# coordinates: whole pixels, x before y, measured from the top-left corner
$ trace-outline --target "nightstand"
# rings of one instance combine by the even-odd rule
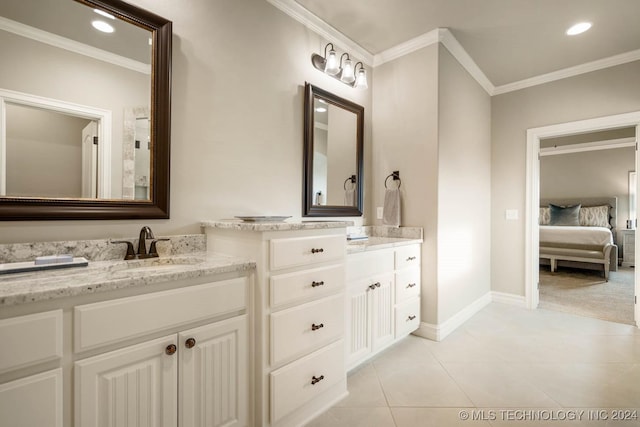
[[[635,229],[623,229],[618,231],[618,234],[620,237],[619,241],[622,245],[622,267],[634,267],[635,263]]]

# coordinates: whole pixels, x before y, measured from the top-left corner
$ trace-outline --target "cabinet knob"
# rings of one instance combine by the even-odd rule
[[[407,321],[411,321],[415,319],[417,317],[414,315],[409,315]]]
[[[313,332],[314,331],[324,327],[324,325],[325,324],[321,323],[317,325],[314,323],[313,323],[311,328]]]
[[[367,287],[371,290],[374,290],[376,288],[375,284],[372,284]]]
[[[312,247],[311,252],[312,254],[319,253],[320,253],[324,252],[323,248],[317,248],[319,249],[313,248]]]
[[[374,285],[374,286],[379,288],[381,286],[380,282],[376,282]]]
[[[319,382],[323,380],[324,379],[324,375],[320,375],[319,377],[313,376],[311,382],[312,385],[314,385]]]
[[[407,285],[406,288],[411,288],[416,286],[416,283],[411,283]]]
[[[165,353],[168,355],[173,355],[175,352],[176,354],[177,349],[176,345],[172,344],[169,344],[165,349]]]
[[[310,286],[315,287],[316,287],[324,285],[324,281],[315,282],[317,281],[312,281],[312,285]]]
[[[188,338],[185,342],[185,347],[189,349],[194,347],[196,343],[196,340],[193,338]]]
[[[415,256],[411,256],[407,258],[406,261],[412,261],[416,259],[416,258]]]

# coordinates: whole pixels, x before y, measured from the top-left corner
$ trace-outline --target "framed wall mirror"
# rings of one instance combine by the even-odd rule
[[[364,107],[356,104],[310,84],[306,82],[304,102],[304,158],[303,189],[303,217],[326,216],[361,216],[363,209],[362,181],[363,173],[363,151]]]
[[[3,47],[3,64],[0,68],[0,220],[130,219],[169,218],[171,42],[172,22],[120,0],[4,0],[0,4],[0,43]]]

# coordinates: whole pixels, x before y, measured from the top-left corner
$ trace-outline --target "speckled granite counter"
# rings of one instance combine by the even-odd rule
[[[89,266],[36,272],[0,275],[0,307],[116,290],[135,286],[140,287],[166,282],[255,269],[255,262],[247,259],[219,254],[211,254],[206,252],[205,236],[201,235],[191,236],[171,236],[169,242],[164,242],[163,248],[158,243],[159,258],[123,261],[125,245],[114,245],[105,240],[70,242],[46,242],[31,244],[0,245],[0,253],[3,257],[3,262],[15,262],[34,259],[35,255],[45,255],[57,253],[71,253],[75,256],[83,256],[89,259]]]
[[[372,236],[365,240],[353,240],[348,242],[347,247],[347,254],[355,253],[372,250],[376,250],[407,245],[418,243],[422,243],[422,239],[397,238]]]
[[[213,220],[211,221],[201,221],[201,227],[206,228],[213,228],[252,231],[277,231],[300,230],[342,228],[352,226],[354,222],[348,221],[324,221],[320,220],[316,221],[311,220],[298,222],[247,222],[240,220]]]

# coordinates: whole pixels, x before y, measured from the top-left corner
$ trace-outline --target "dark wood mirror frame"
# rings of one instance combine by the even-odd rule
[[[364,127],[364,107],[319,88],[309,83],[305,83],[304,110],[304,162],[303,185],[303,217],[361,216],[363,209],[363,149]],[[356,152],[356,192],[357,206],[323,205],[314,205],[313,180],[314,132],[314,100],[317,96],[331,104],[354,113],[357,119]]]
[[[102,9],[123,20],[146,29],[152,33],[152,47],[151,136],[153,144],[151,169],[152,173],[150,201],[29,198],[0,197],[0,220],[67,220],[142,219],[169,219],[170,130],[171,112],[170,107],[172,22],[147,11],[118,0],[73,0],[90,7]]]

